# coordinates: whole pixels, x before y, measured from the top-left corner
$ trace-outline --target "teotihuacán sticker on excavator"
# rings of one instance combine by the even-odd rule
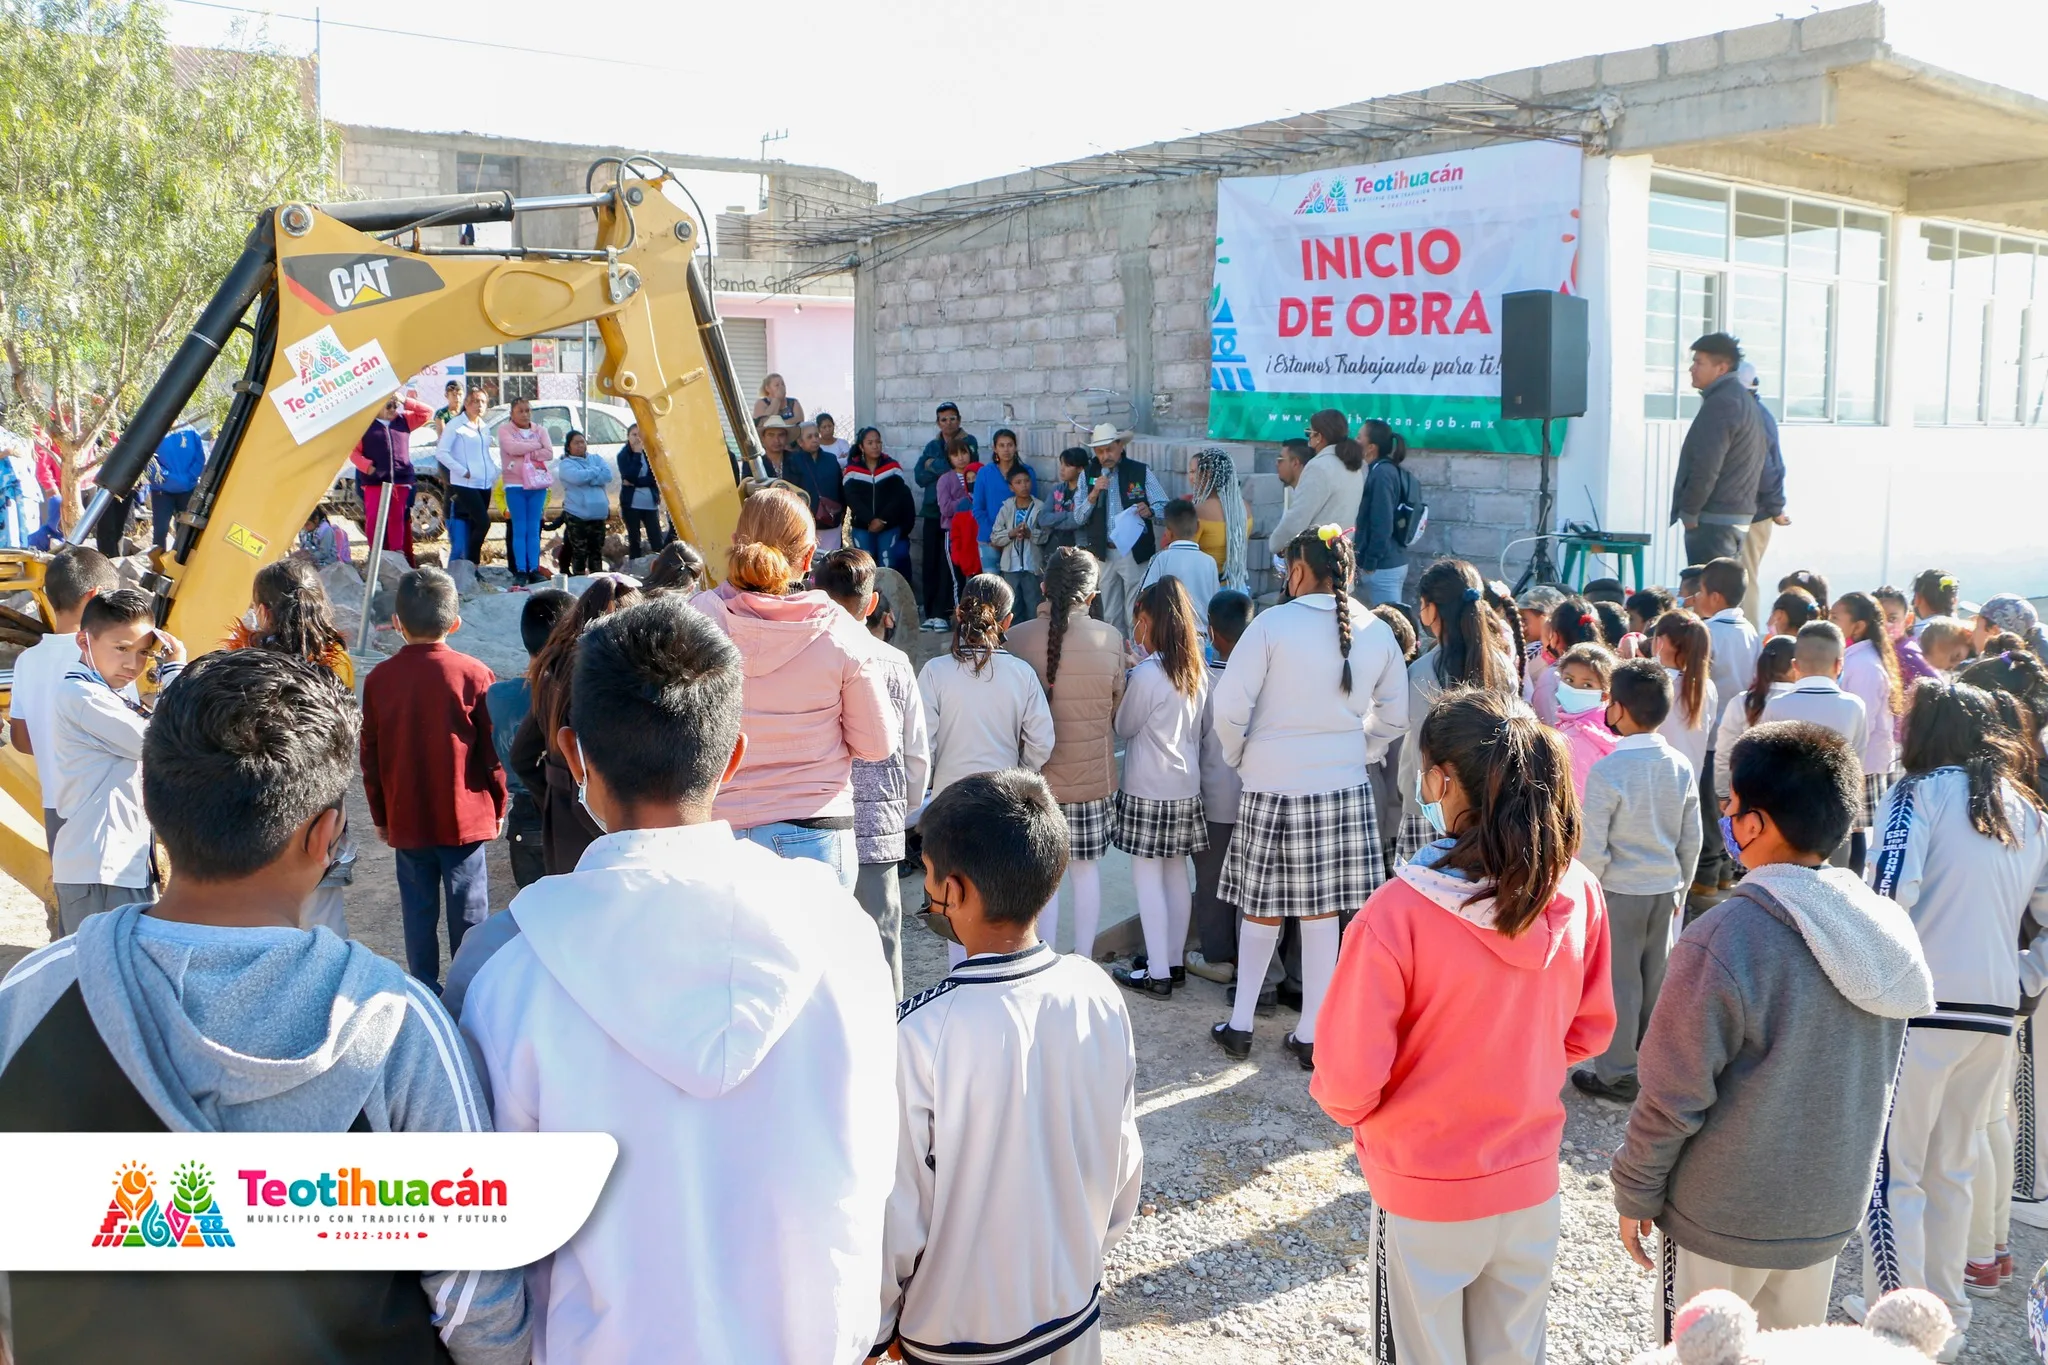
[[[325,253],[285,258],[282,264],[283,276],[293,295],[322,317],[440,290],[445,286],[439,274],[427,263],[401,255],[376,255],[353,253]]]
[[[374,338],[352,350],[343,347],[332,326],[325,326],[312,335],[285,348],[285,359],[295,377],[272,388],[269,393],[294,441],[302,444],[401,388],[402,380],[388,361],[379,341]]]

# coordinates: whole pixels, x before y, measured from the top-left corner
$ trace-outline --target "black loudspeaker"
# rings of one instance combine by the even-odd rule
[[[1500,367],[1502,414],[1505,419],[1546,419],[1578,416],[1586,413],[1589,363],[1589,306],[1585,298],[1547,290],[1530,290],[1503,294],[1501,301],[1501,354]]]

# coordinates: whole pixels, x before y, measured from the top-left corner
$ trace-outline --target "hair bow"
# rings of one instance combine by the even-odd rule
[[[1339,540],[1351,540],[1355,528],[1345,528],[1330,522],[1317,528],[1316,533],[1320,541],[1327,546]]]
[[[1939,581],[1940,589],[1944,592],[1954,592],[1957,588],[1957,580],[1951,576],[1943,576]]]
[[[1468,603],[1476,603],[1482,600],[1483,595],[1480,589],[1468,587],[1463,591],[1463,599]]]
[[[1597,624],[1597,617],[1592,613],[1582,614],[1579,618],[1579,624],[1587,626],[1591,626]]]

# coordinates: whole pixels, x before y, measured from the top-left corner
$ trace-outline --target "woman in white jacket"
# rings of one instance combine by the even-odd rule
[[[483,422],[485,395],[482,389],[471,389],[460,412],[443,425],[436,453],[437,461],[449,486],[452,505],[449,512],[450,562],[466,559],[474,565],[481,564],[481,550],[490,530],[490,496],[500,474],[499,460]]]
[[[1968,685],[1926,682],[1917,688],[1905,730],[1903,778],[1888,791],[1879,812],[1880,849],[1871,866],[1871,885],[1906,908],[1919,934],[1938,1000],[1933,1014],[1910,1021],[1885,1142],[1885,1158],[1865,1223],[1864,1299],[1843,1305],[1859,1321],[1863,1305],[1900,1286],[1926,1288],[1947,1302],[1959,1333],[1966,1332],[1972,1312],[1964,1278],[1973,1196],[1974,1145],[2004,1071],[2021,995],[2041,993],[2048,980],[2048,935],[2036,935],[2027,949],[2018,948],[2024,914],[2048,924],[2048,817],[2025,780],[2024,744],[2005,730],[1991,695]]]
[[[1364,448],[1351,437],[1344,414],[1331,408],[1312,415],[1306,439],[1315,454],[1306,464],[1286,508],[1270,535],[1269,544],[1284,548],[1307,529],[1333,523],[1348,533],[1353,530],[1363,494],[1366,476]]]
[[[1390,628],[1350,595],[1354,566],[1348,530],[1330,523],[1299,535],[1285,546],[1288,601],[1252,619],[1214,691],[1213,724],[1225,760],[1236,767],[1243,784],[1239,818],[1222,868],[1218,896],[1243,910],[1236,978],[1240,984],[1229,1020],[1212,1028],[1212,1038],[1234,1058],[1249,1055],[1256,998],[1286,917],[1301,920],[1303,1002],[1299,1025],[1284,1043],[1305,1069],[1312,1069],[1317,1014],[1336,967],[1340,913],[1355,912],[1385,879],[1384,857],[1368,769],[1408,727],[1408,681],[1402,651]]]

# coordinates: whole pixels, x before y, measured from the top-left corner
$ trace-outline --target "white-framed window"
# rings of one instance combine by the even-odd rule
[[[1682,419],[1696,412],[1700,401],[1687,376],[1692,340],[1717,329],[1735,335],[1759,373],[1761,397],[1781,421],[1879,423],[1885,351],[1888,216],[1885,212],[1706,179],[1660,172],[1653,176],[1650,207],[1645,416]]]
[[[1959,225],[1926,221],[1907,242],[1906,282],[1912,287],[1910,321],[1914,379],[1914,420],[1921,425],[2048,425],[2048,241]]]

